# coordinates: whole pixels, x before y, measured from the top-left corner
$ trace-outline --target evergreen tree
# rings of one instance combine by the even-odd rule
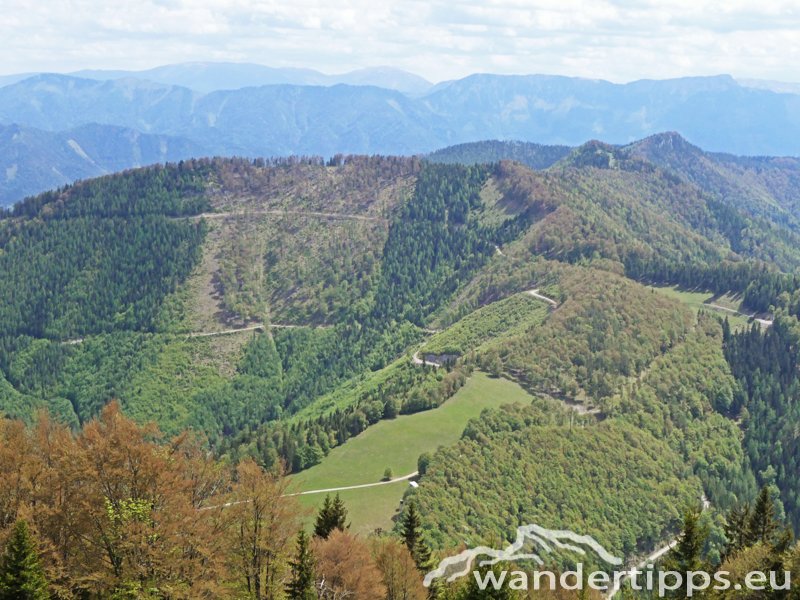
[[[343,531],[350,526],[346,523],[348,512],[338,492],[333,500],[327,494],[316,519],[314,531],[315,536],[323,539],[327,539],[331,532],[337,529]]]
[[[293,559],[288,562],[291,570],[291,578],[286,587],[286,594],[290,600],[316,600],[317,596],[315,588],[314,563],[313,556],[308,543],[308,538],[304,530],[301,529],[297,536],[297,546],[296,553]]]
[[[415,502],[411,501],[406,512],[403,519],[402,530],[403,539],[417,566],[421,571],[426,572],[431,569],[431,550],[423,540],[421,526],[421,520],[417,511]]]
[[[670,553],[666,561],[667,570],[683,573],[704,570],[705,564],[703,557],[703,549],[710,534],[708,527],[700,523],[701,513],[695,510],[689,510],[685,513],[682,533],[677,544]],[[676,591],[678,597],[685,597],[686,589]]]
[[[415,558],[415,551],[421,537],[421,521],[416,509],[416,503],[411,501],[405,514],[403,520],[403,527],[402,532],[403,538],[408,549]]]
[[[728,542],[725,552],[728,557],[746,546],[748,541],[751,515],[751,511],[749,503],[744,505],[732,507],[727,516],[724,530]]]
[[[322,506],[319,510],[316,518],[314,530],[314,535],[326,540],[332,529],[330,526],[331,513],[332,507],[330,495],[326,494]]]
[[[333,526],[331,530],[336,529],[343,531],[350,528],[347,522],[348,511],[340,497],[341,496],[337,493],[333,501],[332,505],[331,522]]]
[[[46,600],[50,597],[47,590],[48,584],[40,562],[36,547],[25,521],[19,520],[15,525],[14,530],[6,548],[0,567],[0,600]]]
[[[749,524],[748,532],[749,536],[748,541],[750,545],[760,542],[766,544],[771,544],[775,538],[778,528],[775,512],[775,506],[768,487],[764,486],[760,492],[753,509]]]

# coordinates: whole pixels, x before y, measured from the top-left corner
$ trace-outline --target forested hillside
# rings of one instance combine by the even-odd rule
[[[46,409],[62,437],[100,427],[93,420],[113,401],[136,423],[154,422],[167,436],[194,431],[197,446],[226,465],[249,464],[296,473],[336,457],[334,450],[383,420],[431,415],[476,380],[513,385],[530,404],[494,409],[468,425],[460,441],[421,457],[418,474],[387,472],[386,490],[416,478],[401,507],[396,492],[375,495],[379,523],[408,519],[411,502],[420,509],[419,532],[438,551],[513,536],[516,526],[529,523],[587,533],[631,560],[676,535],[687,508],[706,507],[710,524],[709,557],[726,559],[725,514],[755,500],[760,488],[769,488],[787,521],[800,527],[797,491],[797,351],[800,311],[800,214],[788,190],[797,175],[792,162],[709,156],[671,136],[619,148],[595,141],[568,152],[550,148],[540,171],[509,160],[473,165],[486,148],[461,149],[444,162],[378,156],[301,157],[275,160],[207,159],[130,171],[77,184],[28,199],[0,217],[0,413],[32,425]],[[414,440],[400,432],[393,444],[408,451]],[[505,158],[503,146],[489,145],[490,155]],[[11,520],[0,525],[10,536]]]

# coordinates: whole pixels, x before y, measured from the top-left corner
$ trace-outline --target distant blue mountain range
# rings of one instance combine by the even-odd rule
[[[543,144],[574,146],[594,138],[622,145],[661,131],[675,131],[706,150],[746,155],[800,155],[800,97],[791,85],[756,82],[741,84],[727,75],[615,84],[604,81],[554,76],[506,76],[482,74],[434,85],[412,74],[393,69],[370,69],[334,76],[303,69],[273,69],[253,64],[191,63],[141,71],[86,71],[71,75],[39,74],[2,77],[0,86],[0,204],[9,204],[23,197],[73,180],[122,168],[201,155],[271,156],[293,154],[333,155],[337,153],[422,154],[450,145],[489,139],[532,141]]]

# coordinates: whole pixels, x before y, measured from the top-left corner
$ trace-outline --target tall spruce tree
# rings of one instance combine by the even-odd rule
[[[761,490],[753,508],[749,524],[749,545],[760,542],[766,544],[771,544],[775,539],[778,529],[778,525],[775,512],[775,506],[769,489],[766,485]]]
[[[291,600],[316,600],[317,596],[315,588],[314,560],[305,531],[301,529],[297,536],[297,548],[293,559],[289,561],[291,572],[290,580],[286,587],[286,595]]]
[[[694,571],[703,571],[706,565],[703,556],[703,550],[710,534],[708,527],[701,523],[701,513],[696,510],[689,510],[685,512],[682,532],[677,544],[670,552],[665,562],[668,570],[683,573]],[[677,597],[686,597],[687,589],[685,587],[676,591]]]
[[[729,556],[744,548],[748,544],[751,513],[751,509],[749,503],[742,505],[738,505],[731,508],[726,517],[726,521],[724,529],[727,541],[727,545],[725,551],[726,556]]]
[[[326,540],[331,531],[330,522],[332,506],[330,495],[326,494],[322,506],[319,510],[316,518],[314,530],[314,535]]]
[[[416,564],[419,569],[424,572],[430,570],[431,566],[431,550],[424,541],[422,534],[421,524],[421,520],[414,501],[411,501],[403,518],[402,533],[404,541]]]
[[[340,497],[339,493],[337,493],[333,501],[332,506],[331,521],[333,525],[333,529],[337,529],[343,531],[349,528],[349,524],[347,522],[348,511]]]
[[[314,535],[323,539],[327,539],[331,532],[336,529],[343,531],[348,528],[347,519],[348,512],[338,493],[332,501],[330,495],[326,495],[315,522]]]
[[[25,521],[19,520],[16,524],[10,540],[7,544],[0,568],[0,600],[45,600],[49,599],[48,583],[41,565],[36,546]]]

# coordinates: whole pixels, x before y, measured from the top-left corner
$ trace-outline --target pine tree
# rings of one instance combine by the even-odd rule
[[[730,340],[731,334],[731,329],[729,320],[727,316],[726,316],[722,324],[723,339],[723,343],[726,344]]]
[[[347,522],[348,511],[340,497],[341,496],[337,493],[333,501],[332,508],[331,521],[334,529],[342,531],[349,529],[349,525]]]
[[[431,569],[431,550],[423,540],[421,528],[421,521],[414,501],[411,501],[405,514],[403,520],[403,528],[402,533],[404,541],[417,566],[421,571],[426,572]]]
[[[286,594],[290,600],[316,600],[317,596],[315,588],[314,561],[308,542],[308,538],[304,530],[301,529],[297,536],[297,547],[295,556],[289,563],[291,571],[291,578],[286,587]]]
[[[348,512],[338,492],[332,502],[329,495],[326,495],[316,519],[314,531],[315,536],[323,539],[327,539],[331,532],[337,529],[343,531],[349,528],[349,524],[347,524],[347,516]]]
[[[778,526],[775,514],[775,506],[771,496],[769,488],[765,486],[761,490],[754,506],[750,520],[748,530],[749,537],[748,541],[750,545],[760,542],[766,544],[772,543],[778,530]]]
[[[415,552],[417,548],[421,535],[421,521],[416,509],[415,501],[411,501],[405,514],[403,520],[403,528],[402,533],[406,546],[416,560]]]
[[[725,552],[727,557],[742,549],[746,546],[748,541],[751,515],[751,511],[749,503],[744,505],[732,507],[727,516],[724,529],[726,537],[728,541]]]
[[[670,553],[666,561],[667,570],[683,573],[704,570],[703,550],[710,534],[709,529],[700,522],[701,513],[695,510],[689,510],[685,513],[682,533],[677,544]],[[686,590],[678,590],[678,597],[685,597]]]
[[[16,522],[14,530],[6,548],[0,567],[0,600],[45,600],[49,598],[47,581],[39,560],[34,541],[31,536],[26,522],[22,520]]]
[[[314,530],[314,535],[326,540],[332,529],[330,526],[331,512],[331,499],[329,494],[326,494],[323,504],[318,513],[316,518]]]

